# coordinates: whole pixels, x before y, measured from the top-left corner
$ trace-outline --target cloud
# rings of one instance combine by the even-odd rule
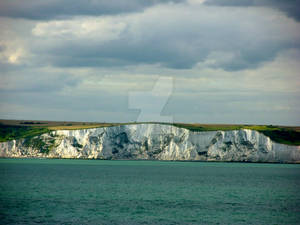
[[[99,18],[87,18],[89,19],[79,20],[55,21],[45,22],[37,24],[32,31],[33,35],[49,39],[60,39],[67,40],[82,39],[88,41],[92,40],[101,43],[101,42],[114,40],[119,38],[121,32],[126,28],[126,24],[121,21],[115,21]]]
[[[163,4],[169,1],[131,1],[132,5],[124,6],[122,1],[115,5],[111,12],[106,9],[118,1],[87,1],[89,5],[73,8],[64,6],[70,1],[29,1],[25,3],[17,1],[0,1],[0,10],[2,14],[0,24],[0,118],[21,119],[31,119],[124,122],[137,120],[138,112],[129,108],[128,94],[132,91],[143,92],[151,91],[159,77],[170,76],[174,77],[174,89],[171,97],[163,109],[161,115],[173,116],[175,121],[209,123],[251,123],[300,125],[299,116],[300,27],[299,23],[282,12],[275,3],[272,7],[262,0],[264,5],[259,5],[258,1],[231,1],[231,6],[225,7],[212,1],[192,0],[176,4]],[[91,8],[91,3],[96,8],[97,12]],[[148,102],[151,106],[155,107],[155,103]],[[80,0],[73,4],[83,4]]]
[[[284,12],[288,16],[296,20],[296,21],[300,21],[300,1],[298,0],[290,0],[286,1],[278,0],[225,0],[227,1],[221,0],[206,0],[205,3],[207,5],[229,6],[246,7],[252,6],[267,7],[273,8]]]
[[[193,5],[183,4],[185,5],[162,5],[151,8],[141,13],[112,17],[80,17],[69,20],[38,22],[32,31],[33,37],[31,44],[32,52],[39,56],[39,59],[59,67],[108,67],[144,64],[159,64],[163,67],[182,69],[191,68],[199,63],[204,63],[207,67],[223,69],[229,71],[234,71],[259,67],[264,63],[273,60],[279,52],[292,48],[300,48],[300,25],[284,17],[277,17],[280,13],[272,11],[240,8],[233,10],[224,7],[220,8],[203,6],[203,4]]]
[[[21,63],[22,59],[24,59],[25,58],[27,54],[25,49],[23,48],[22,43],[21,43],[16,40],[12,41],[2,40],[0,38],[0,63],[3,64],[7,63],[8,64],[13,64],[17,65]]]
[[[22,67],[22,69],[17,71],[1,71],[0,77],[1,79],[0,90],[4,93],[10,94],[15,93],[23,94],[27,92],[30,93],[44,93],[59,92],[71,87],[73,88],[80,84],[81,80],[82,80],[79,76],[75,76],[67,72],[54,70],[50,68],[34,68]]]
[[[143,66],[135,71],[134,67],[126,70],[122,68],[116,69],[95,67],[91,68],[57,68],[47,67],[40,69],[25,69],[20,73],[11,73],[1,77],[0,96],[0,118],[9,115],[14,118],[41,119],[91,121],[135,121],[139,113],[129,108],[128,95],[133,91],[146,92],[152,90],[159,76],[174,76],[174,88],[170,99],[165,106],[160,115],[172,115],[176,121],[187,122],[217,123],[240,123],[283,124],[295,125],[300,123],[298,115],[300,111],[298,100],[300,95],[299,88],[300,81],[298,73],[299,69],[298,57],[300,53],[294,50],[282,53],[272,62],[267,63],[257,69],[229,72],[217,69],[196,67],[188,70],[182,70],[162,68],[147,72],[147,66]],[[140,70],[146,73],[141,75]]]
[[[113,0],[91,0],[87,1],[83,0],[66,0],[62,1],[56,0],[11,0],[4,0],[0,2],[0,16],[10,17],[15,18],[23,18],[35,20],[47,20],[57,18],[64,18],[72,16],[83,15],[99,16],[100,15],[112,15],[131,12],[140,11],[148,7],[152,6],[156,4],[160,4],[172,2],[181,2],[182,0]]]

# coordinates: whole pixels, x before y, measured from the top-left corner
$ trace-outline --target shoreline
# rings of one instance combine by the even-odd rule
[[[209,161],[203,160],[166,160],[146,159],[110,159],[90,158],[68,158],[50,157],[0,157],[0,161],[2,159],[34,159],[47,160],[45,159],[54,160],[58,160],[56,159],[63,160],[76,160],[95,161],[136,161],[161,162],[190,162],[209,163],[231,163],[250,164],[293,164],[300,165],[300,161],[292,162],[275,162],[277,161],[271,162],[263,162],[255,161],[257,162],[249,161],[223,161],[207,160]]]

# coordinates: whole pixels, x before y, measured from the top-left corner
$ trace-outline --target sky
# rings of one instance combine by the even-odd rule
[[[201,123],[246,124],[300,125],[300,0],[108,0],[0,0],[0,119],[11,119],[106,122],[155,121]]]

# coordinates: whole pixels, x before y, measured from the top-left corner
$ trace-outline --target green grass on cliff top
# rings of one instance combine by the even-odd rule
[[[130,124],[138,124],[136,123],[102,123],[80,122],[65,122],[43,121],[35,121],[13,120],[0,120],[0,142],[23,138],[29,138],[49,132],[52,130],[58,130],[67,129],[71,130],[76,129],[85,129],[99,127],[103,127],[123,125]],[[173,125],[180,128],[184,128],[195,132],[212,131],[222,130],[224,131],[228,130],[249,129],[258,131],[269,137],[274,141],[279,143],[291,145],[300,145],[300,127],[279,126],[267,125],[245,125],[223,124],[205,124],[169,123],[161,123],[159,124]],[[148,123],[154,123],[153,121]]]
[[[195,132],[223,130],[224,131],[228,130],[249,129],[258,131],[269,137],[270,137],[270,139],[278,143],[290,145],[300,145],[300,127],[279,126],[267,125],[229,125],[207,124],[185,124],[177,123],[179,124],[174,124],[174,126],[182,128],[188,129]]]

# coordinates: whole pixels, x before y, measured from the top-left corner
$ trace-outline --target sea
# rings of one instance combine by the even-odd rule
[[[0,224],[156,224],[289,224],[300,224],[300,164],[231,163],[213,162],[141,161],[115,160],[28,159],[2,159],[0,161]]]

